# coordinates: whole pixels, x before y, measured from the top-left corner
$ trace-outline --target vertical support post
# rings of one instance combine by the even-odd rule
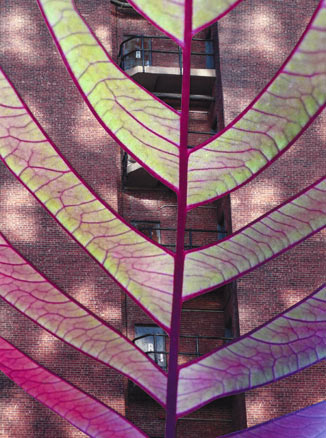
[[[141,51],[142,61],[142,65],[143,73],[145,73],[145,65],[144,48],[144,37],[142,34],[141,39]]]
[[[200,337],[196,336],[196,355],[198,358],[200,354],[199,353],[199,338]]]
[[[152,38],[150,38],[149,43],[149,64],[151,67],[152,63],[152,45],[153,41],[152,43]]]
[[[183,64],[182,61],[182,51],[180,47],[181,46],[178,46],[178,50],[179,66],[180,75],[182,75]]]
[[[154,357],[155,363],[158,363],[157,348],[157,336],[154,332],[153,336],[154,352]]]

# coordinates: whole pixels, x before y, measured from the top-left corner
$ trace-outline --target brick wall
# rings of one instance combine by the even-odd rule
[[[228,16],[221,20],[219,27],[225,117],[227,124],[243,110],[273,76],[299,38],[318,3],[318,0],[300,1],[282,1],[272,0],[268,2],[257,0],[251,2],[243,2]],[[326,234],[324,230],[294,249],[246,276],[237,283],[241,334],[266,321],[308,295],[326,280],[325,272]],[[231,195],[232,219],[234,230],[238,229],[283,202],[312,183],[325,174],[326,154],[325,150],[326,130],[325,113],[309,128],[299,141],[267,170],[245,186]],[[287,413],[325,399],[324,379],[325,366],[321,363],[296,375],[264,388],[251,391],[246,394],[246,407],[249,426]]]

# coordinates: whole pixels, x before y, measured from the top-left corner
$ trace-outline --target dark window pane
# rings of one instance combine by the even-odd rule
[[[166,359],[165,334],[163,330],[159,327],[155,326],[143,325],[135,325],[135,343],[138,347],[149,355],[157,364],[163,368],[166,368],[167,361]]]

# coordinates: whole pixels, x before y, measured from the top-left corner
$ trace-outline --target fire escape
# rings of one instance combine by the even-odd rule
[[[118,57],[120,66],[123,70],[137,82],[165,102],[176,109],[181,109],[181,93],[183,68],[182,63],[182,53],[180,47],[168,38],[163,36],[150,35],[125,35],[125,40],[121,43]],[[215,53],[213,40],[209,36],[205,38],[193,38],[192,61],[195,67],[191,69],[190,112],[189,147],[195,146],[206,140],[216,132],[217,126],[215,111],[216,82]],[[125,189],[155,189],[163,186],[152,177],[131,157],[124,153],[123,158],[123,185]],[[196,113],[197,120],[193,120],[193,125],[197,126],[199,121],[200,129],[192,127],[191,116]]]
[[[183,71],[181,48],[167,37],[154,35],[125,34],[118,55],[119,65],[127,74],[149,91],[172,107],[179,110],[181,106],[182,75]],[[183,307],[179,359],[180,364],[193,360],[231,341],[237,334],[236,302],[233,283],[186,302]],[[223,109],[219,62],[217,26],[215,24],[204,37],[193,38],[190,92],[190,105],[188,147],[193,147],[207,140],[218,131],[223,129]],[[242,425],[233,415],[241,404],[241,400],[236,396],[214,401],[218,418],[211,418],[209,412],[204,410],[179,419],[181,436],[187,436],[182,431],[192,423],[196,428],[211,422],[218,428],[225,427],[232,431],[235,424],[239,429]],[[152,324],[136,324],[134,328],[134,337],[133,342],[166,371],[169,361],[169,338],[161,328]],[[228,216],[228,197],[207,207],[217,211],[217,222],[215,229],[201,228],[186,228],[185,249],[196,248],[225,238],[230,231]],[[123,190],[161,190],[165,187],[153,177],[127,153],[123,153],[122,162]],[[173,251],[176,231],[174,228],[162,227],[159,222],[141,220],[133,221],[133,225],[150,238]],[[141,402],[151,410],[153,405],[146,394],[129,380],[128,387],[128,405]],[[191,322],[200,315],[204,321],[195,328]],[[208,336],[213,325],[217,336]]]

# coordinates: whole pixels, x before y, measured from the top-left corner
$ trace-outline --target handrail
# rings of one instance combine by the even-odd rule
[[[179,51],[177,50],[173,50],[165,51],[167,50],[162,50],[148,49],[142,48],[139,50],[140,49],[135,49],[128,52],[123,55],[120,55],[120,58],[123,59],[128,56],[139,51],[146,53],[146,52],[155,53],[161,53],[166,54],[164,53],[174,54],[178,54],[179,56]],[[213,56],[213,53],[192,52],[191,54],[197,56]]]
[[[185,249],[194,249],[199,247],[202,245],[194,245],[194,238],[196,233],[207,234],[214,234],[217,240],[221,240],[222,238],[226,237],[228,233],[225,229],[219,230],[218,228],[214,229],[200,229],[186,228],[184,233],[188,234],[188,241],[189,245],[185,244]],[[151,232],[172,231],[176,232],[176,228],[170,227],[156,227],[154,230],[152,227],[141,226],[137,229],[142,232],[149,232],[151,238]],[[175,248],[175,244],[167,244],[161,243],[161,245],[167,248],[171,248],[171,249]]]
[[[145,39],[161,39],[170,40],[170,38],[166,36],[162,35],[151,35],[133,34],[124,34],[125,37],[128,37],[128,40],[124,40],[123,42],[125,42],[131,39],[135,38],[139,38],[143,37]],[[213,42],[213,39],[207,38],[193,38],[192,41],[208,41]]]
[[[143,73],[145,73],[145,68],[146,64],[152,65],[152,55],[156,53],[177,55],[180,74],[182,76],[182,52],[180,47],[175,45],[168,37],[155,35],[133,35],[127,34],[125,40],[121,43],[118,55],[120,67],[125,70],[132,67],[126,67],[126,60],[130,59],[132,65],[142,65],[143,69]],[[211,58],[212,65],[214,62],[213,39],[194,38],[194,41],[197,41],[205,43],[211,43],[209,48],[206,46],[203,52],[194,51],[190,53],[194,56],[203,56]],[[171,49],[156,49],[152,47],[154,40],[163,40],[168,41],[171,45]],[[132,40],[140,40],[140,47],[126,52],[124,50],[125,45]],[[149,48],[145,48],[144,41],[149,41]],[[136,54],[141,55],[136,59]],[[145,60],[145,55],[149,58]],[[135,57],[131,55],[135,54]],[[139,64],[136,64],[138,60]]]
[[[180,335],[180,338],[191,339],[220,340],[230,341],[234,339],[234,337],[230,337],[212,336],[191,335]],[[145,334],[137,337],[132,340],[133,343],[140,339],[147,337],[159,336],[160,337],[169,338],[169,335],[168,335],[164,333],[155,333],[153,334]],[[153,351],[149,352],[153,354]],[[161,353],[163,352],[158,352]],[[182,354],[184,353],[179,353]]]
[[[162,333],[163,334],[155,333],[151,334],[145,334],[137,337],[132,340],[134,344],[138,341],[142,339],[150,337],[153,338],[154,343],[153,344],[154,349],[150,351],[144,351],[145,354],[149,356],[154,356],[153,360],[157,363],[163,368],[167,368],[167,360],[169,352],[165,350],[156,350],[157,341],[157,337],[169,338],[168,334]],[[215,336],[211,336],[189,335],[181,335],[180,339],[195,339],[195,352],[184,352],[180,351],[178,354],[181,356],[194,357],[200,357],[203,353],[200,352],[200,340],[212,340],[228,342],[232,341],[235,337]],[[158,363],[157,355],[164,355],[165,358],[163,366]]]

